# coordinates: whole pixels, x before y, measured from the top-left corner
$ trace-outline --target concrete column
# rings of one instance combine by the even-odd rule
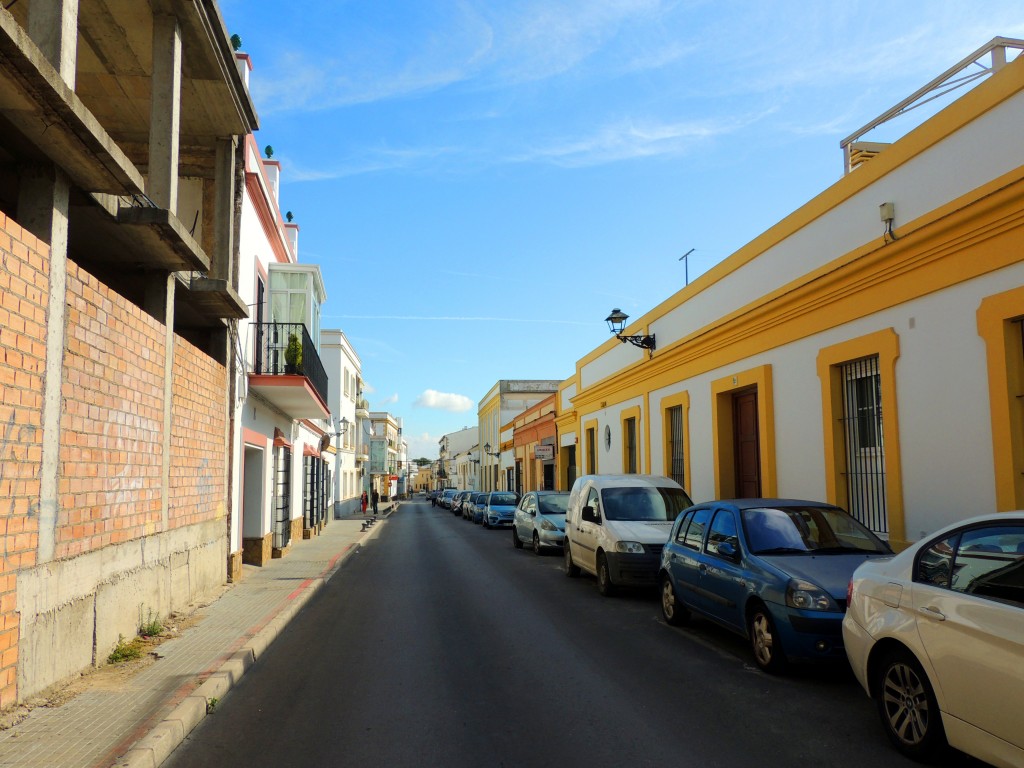
[[[226,280],[229,285],[237,285],[234,279],[235,263],[234,217],[235,201],[235,163],[237,143],[236,136],[217,141],[215,176],[214,251],[211,255],[211,277]]]
[[[147,275],[143,309],[149,314],[165,324],[165,354],[163,388],[163,416],[161,480],[161,524],[160,531],[167,531],[169,518],[169,493],[171,454],[173,390],[174,335],[174,302],[176,283],[176,277],[172,272]]]
[[[37,562],[44,563],[53,559],[55,548],[55,535],[57,514],[61,408],[61,389],[65,343],[65,318],[67,275],[68,217],[70,182],[61,171],[51,166],[29,166],[21,169],[17,221],[26,229],[50,246],[50,268],[47,310],[46,349],[42,416],[43,438],[41,465]]]
[[[28,34],[71,89],[75,88],[76,76],[78,17],[79,0],[32,0],[28,9]]]
[[[158,206],[176,214],[178,187],[179,141],[181,86],[181,36],[180,27],[176,18],[168,15],[156,15],[153,21],[153,66],[150,119],[148,196]]]

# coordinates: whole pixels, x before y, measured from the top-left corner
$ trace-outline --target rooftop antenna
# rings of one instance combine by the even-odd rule
[[[685,285],[688,285],[688,256],[694,252],[696,248],[692,248],[679,258],[680,261],[684,261],[685,273]]]

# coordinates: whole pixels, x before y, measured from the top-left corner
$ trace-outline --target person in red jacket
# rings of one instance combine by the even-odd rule
[[[364,491],[361,496],[361,510],[362,514],[366,514],[368,501],[367,493]]]

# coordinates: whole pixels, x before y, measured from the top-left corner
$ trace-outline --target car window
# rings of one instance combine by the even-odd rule
[[[548,495],[538,497],[540,512],[546,515],[565,515],[567,510],[568,494],[560,494],[556,495]]]
[[[599,494],[595,488],[590,488],[588,494],[586,506],[592,507],[595,512],[600,513],[600,507]]]
[[[602,490],[605,517],[610,520],[639,521],[670,521],[675,519],[680,511],[690,505],[688,497],[680,489],[670,488],[635,487],[609,487]]]
[[[949,588],[949,581],[952,570],[953,557],[959,538],[959,534],[954,535],[937,541],[922,550],[918,555],[914,579],[915,581],[945,588]]]
[[[955,557],[950,586],[955,591],[989,598],[1024,606],[1024,526],[1007,526],[999,525],[968,530],[963,533]]]
[[[711,510],[704,508],[696,510],[690,520],[682,543],[687,547],[699,551],[703,537],[704,530],[710,516]]]
[[[719,553],[718,549],[721,544],[726,543],[731,544],[735,551],[739,551],[736,520],[731,510],[718,510],[715,514],[709,530],[706,548],[707,552],[717,556]]]
[[[491,493],[490,498],[490,503],[494,505],[514,506],[516,503],[516,495],[512,493]]]
[[[686,513],[681,521],[676,533],[676,542],[683,543],[689,522],[693,515],[693,511],[691,510]]]
[[[753,554],[777,554],[810,552],[821,553],[867,552],[880,553],[890,553],[888,546],[843,510],[830,506],[805,505],[743,509],[742,517],[750,550]]]

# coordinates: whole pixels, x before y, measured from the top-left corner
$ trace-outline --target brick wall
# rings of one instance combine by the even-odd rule
[[[225,442],[227,369],[182,339],[176,337],[174,356],[171,451],[172,456],[169,487],[169,524],[171,528],[204,522],[225,514],[226,492],[226,447]]]
[[[15,702],[18,653],[19,617],[16,611],[16,572],[36,563],[42,434],[41,424],[43,381],[45,362],[45,325],[48,299],[49,265],[48,247],[0,212],[0,385],[3,395],[0,405],[0,709]]]
[[[59,494],[55,558],[66,558],[153,533],[161,528],[161,508],[164,352],[164,326],[69,261],[67,285],[67,310],[61,421]]]

